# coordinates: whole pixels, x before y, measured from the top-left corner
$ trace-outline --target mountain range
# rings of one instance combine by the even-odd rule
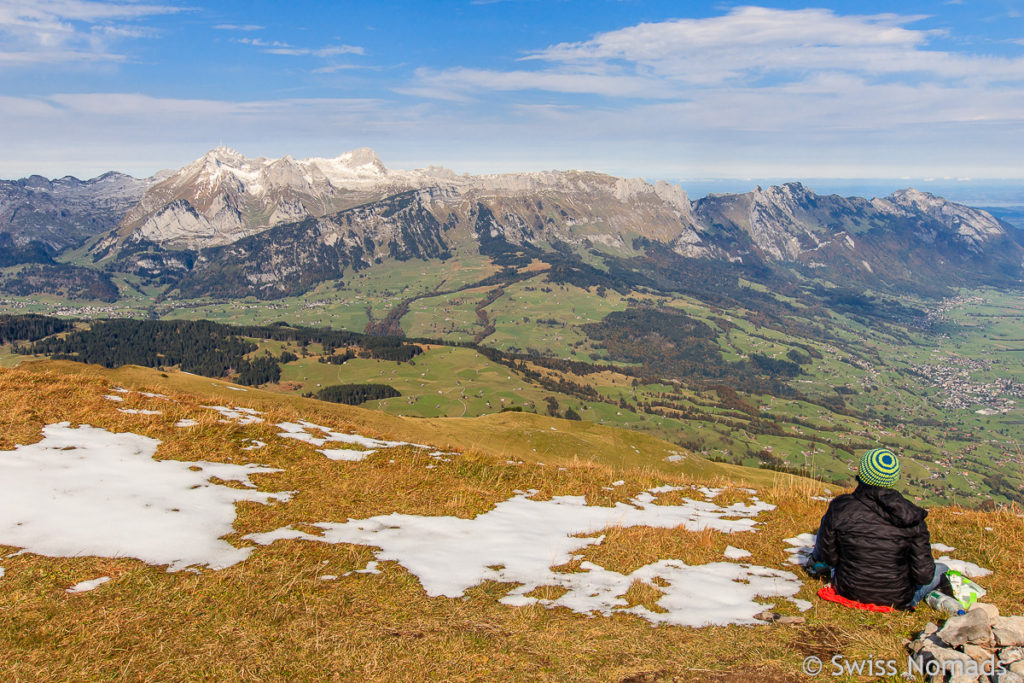
[[[579,171],[464,176],[439,167],[407,171],[388,169],[371,149],[358,149],[333,158],[249,158],[221,146],[182,168],[142,180],[111,172],[92,180],[31,178],[0,183],[0,264],[49,263],[72,248],[87,248],[87,259],[77,259],[78,277],[133,276],[176,295],[273,298],[303,293],[323,281],[343,279],[386,260],[445,259],[480,253],[503,265],[555,258],[597,264],[664,258],[730,263],[831,282],[884,290],[932,289],[971,284],[1002,284],[1021,280],[1024,251],[1018,231],[988,213],[908,188],[875,199],[818,194],[796,182],[740,194],[712,194],[693,202],[679,185]]]

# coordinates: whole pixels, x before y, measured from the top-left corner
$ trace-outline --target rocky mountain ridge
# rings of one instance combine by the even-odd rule
[[[287,156],[279,159],[249,159],[231,149],[219,147],[149,188],[138,204],[127,213],[118,226],[97,245],[94,252],[105,255],[125,244],[150,242],[163,248],[193,250],[222,246],[282,224],[321,217],[409,191],[431,188],[433,203],[457,204],[460,199],[486,200],[553,193],[586,197],[593,195],[624,204],[645,198],[655,200],[667,214],[660,222],[691,224],[691,203],[682,188],[664,182],[651,185],[639,179],[620,179],[596,173],[573,171],[461,176],[439,167],[408,171],[388,169],[371,149],[358,149],[330,159],[314,158],[299,160]],[[617,220],[638,231],[625,216]]]
[[[12,248],[32,249],[51,255],[80,244],[90,237],[111,229],[117,225],[128,210],[139,202],[147,187],[160,180],[160,175],[145,179],[139,179],[116,172],[109,172],[92,179],[83,180],[70,176],[52,180],[36,175],[18,180],[0,180],[0,241],[6,239]]]
[[[627,259],[662,251],[679,257],[804,270],[806,275],[894,288],[935,281],[941,286],[1021,279],[1024,251],[1017,233],[988,213],[909,188],[875,199],[818,194],[797,182],[735,194],[712,194],[692,202],[680,186],[584,171],[560,171],[462,176],[446,169],[391,170],[369,149],[359,149],[331,158],[251,159],[221,146],[175,172],[143,182],[113,173],[87,182],[106,191],[67,193],[71,207],[92,206],[106,217],[90,252],[96,267],[111,273],[131,273],[151,282],[177,287],[182,294],[273,297],[301,293],[317,284],[390,259],[445,259],[474,251],[508,263],[510,253],[533,257],[553,253],[596,254],[599,259]],[[66,182],[28,179],[26,187]],[[63,243],[56,242],[42,250],[59,251]],[[116,227],[109,224],[120,210]]]

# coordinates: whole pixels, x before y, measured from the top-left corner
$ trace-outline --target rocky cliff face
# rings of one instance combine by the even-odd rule
[[[231,150],[219,147],[148,189],[137,206],[127,213],[118,228],[96,245],[94,252],[102,259],[131,244],[146,243],[173,250],[199,250],[227,245],[283,224],[301,221],[307,217],[320,218],[410,191],[430,190],[433,208],[442,215],[474,202],[508,203],[535,215],[527,219],[541,232],[558,232],[557,238],[572,243],[587,235],[609,246],[620,246],[635,233],[659,239],[673,239],[693,223],[692,207],[683,189],[663,182],[652,185],[638,179],[620,179],[601,174],[572,171],[472,176],[460,176],[439,167],[409,171],[387,169],[371,149],[359,149],[332,159],[249,159]],[[544,209],[545,200],[555,204],[564,215]]]
[[[54,180],[36,176],[12,181],[0,180],[0,235],[6,235],[13,247],[32,253],[42,251],[52,255],[71,247],[77,246],[92,236],[109,231],[118,224],[128,210],[137,204],[145,191],[156,179],[139,179],[113,172],[85,181],[70,176]]]
[[[225,245],[281,224],[324,215],[433,183],[436,177],[445,177],[444,171],[388,171],[371,149],[359,149],[331,159],[319,158],[296,160],[288,156],[278,159],[249,159],[230,149],[220,146],[151,187],[111,234],[98,245],[95,251],[105,255],[124,243],[149,242],[166,248],[195,250]]]

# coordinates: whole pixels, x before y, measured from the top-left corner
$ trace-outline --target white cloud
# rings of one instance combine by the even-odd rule
[[[824,9],[788,10],[742,7],[717,17],[646,23],[600,34],[587,41],[559,43],[523,56],[519,68],[504,70],[457,67],[439,70],[419,69],[401,94],[447,101],[450,109],[505,111],[509,127],[532,125],[531,140],[548,139],[565,148],[598,140],[607,160],[618,154],[646,157],[651,167],[676,175],[764,173],[774,166],[776,176],[798,171],[810,175],[921,173],[940,165],[951,175],[1022,176],[1024,169],[1014,157],[1024,154],[1022,139],[1012,131],[1024,126],[1024,59],[932,49],[941,32],[911,28],[924,18],[891,14],[851,16]],[[623,152],[611,151],[622,142]]]
[[[267,53],[274,54],[296,56],[312,56],[324,58],[346,54],[364,55],[365,51],[363,47],[344,45],[330,46],[317,49],[286,47],[276,47],[265,50]]]
[[[258,38],[238,38],[235,42],[261,48],[268,54],[295,56],[312,56],[320,58],[327,58],[346,54],[365,55],[365,49],[359,46],[345,45],[336,45],[319,48],[309,48],[297,47],[288,43],[279,41],[268,41]]]
[[[113,50],[113,44],[117,39],[149,37],[153,33],[145,27],[129,23],[150,16],[180,12],[180,8],[162,5],[94,0],[35,0],[31,2],[16,0],[0,0],[0,42],[3,46],[0,56],[0,64],[11,66],[78,61],[122,61],[127,57]]]
[[[246,24],[242,25],[234,24],[219,24],[212,27],[218,30],[241,31],[256,31],[265,29],[265,26],[252,24]]]
[[[845,16],[826,9],[784,10],[744,6],[719,17],[646,23],[604,33],[588,41],[557,44],[524,56],[523,62],[543,65],[534,70],[490,71],[460,68],[418,72],[421,82],[412,87],[445,88],[462,93],[514,90],[533,90],[658,99],[694,97],[694,89],[756,89],[786,83],[799,83],[826,73],[845,73],[880,82],[998,83],[1024,81],[1024,58],[986,56],[927,49],[928,44],[939,32],[906,28],[925,17],[895,15]]]

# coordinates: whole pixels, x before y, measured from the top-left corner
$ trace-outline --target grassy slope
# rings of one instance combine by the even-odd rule
[[[589,618],[563,610],[505,607],[496,601],[508,588],[489,583],[469,590],[466,599],[428,598],[415,578],[395,563],[383,563],[384,573],[320,581],[317,576],[361,569],[371,557],[371,548],[295,541],[258,549],[249,560],[224,570],[174,574],[128,559],[13,556],[1,561],[8,573],[0,582],[0,650],[19,654],[0,659],[0,675],[7,679],[50,680],[127,678],[132,680],[335,678],[341,680],[802,680],[798,668],[805,655],[902,658],[900,640],[936,616],[929,610],[891,616],[850,611],[815,599],[806,625],[795,627],[654,628],[634,617]],[[253,477],[262,490],[298,490],[291,503],[272,506],[238,504],[237,536],[302,522],[336,521],[392,512],[473,517],[520,489],[538,488],[540,496],[583,494],[593,504],[611,504],[658,484],[722,483],[724,479],[655,470],[661,445],[648,437],[588,425],[510,413],[479,420],[416,420],[256,391],[238,392],[207,378],[133,368],[109,371],[66,363],[31,363],[18,370],[0,370],[0,450],[38,440],[42,425],[61,420],[144,434],[162,440],[158,459],[238,461],[243,439],[259,438],[269,445],[247,458],[285,471]],[[781,477],[759,483],[759,497],[779,507],[761,515],[759,532],[733,535],[638,528],[610,531],[604,544],[586,550],[585,558],[615,571],[629,571],[659,558],[677,558],[692,564],[719,560],[727,543],[749,549],[756,564],[785,568],[782,538],[814,528],[826,504],[809,498],[818,488],[806,480]],[[983,582],[1005,613],[1017,611],[1024,592],[1024,524],[1016,512],[982,513],[949,508],[932,511],[933,539],[960,547],[956,557],[976,561],[997,571]],[[330,462],[305,444],[275,438],[274,422],[301,418],[367,434],[438,443],[445,440],[467,451],[444,464],[412,449],[380,453],[361,463]],[[200,407],[215,401],[267,410],[267,423],[245,427],[217,422],[217,415]],[[130,395],[122,405],[101,399],[114,385],[169,394],[173,402]],[[549,439],[551,449],[541,464],[510,465],[505,460]],[[71,597],[63,590],[75,582],[101,575],[114,579],[93,592]],[[148,417],[116,412],[119,406],[156,408],[164,414]],[[198,419],[200,426],[184,431],[171,426],[184,416]],[[799,597],[811,599],[818,584],[808,580]],[[714,467],[705,475],[728,473],[736,481],[742,472]],[[720,502],[743,498],[740,492],[725,491]],[[629,455],[633,445],[651,458]],[[606,489],[618,477],[626,484]]]
[[[63,361],[24,362],[19,369],[35,374],[53,372],[103,379],[129,387],[158,386],[164,391],[185,392],[215,400],[262,409],[270,409],[284,406],[305,412],[314,411],[328,419],[341,420],[363,433],[393,437],[438,447],[478,453],[503,460],[514,459],[558,465],[583,461],[614,467],[646,467],[654,470],[710,478],[720,477],[753,485],[764,485],[779,481],[807,481],[797,477],[709,461],[686,452],[678,446],[641,433],[579,421],[569,421],[528,413],[499,413],[473,418],[408,418],[356,407],[335,404],[249,388],[244,391],[229,390],[230,383],[180,372],[161,373],[153,369],[131,366],[110,370],[101,367]],[[682,453],[683,461],[669,462],[664,458]]]

